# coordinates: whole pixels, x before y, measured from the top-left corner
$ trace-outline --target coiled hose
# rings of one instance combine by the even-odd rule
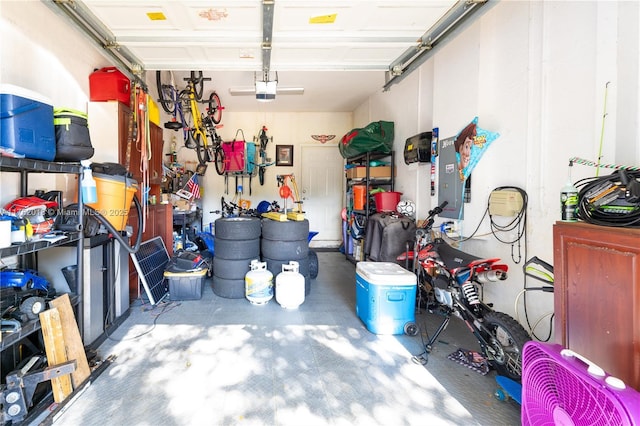
[[[634,170],[624,170],[620,169],[615,171],[608,176],[587,178],[577,182],[576,186],[579,190],[578,218],[586,222],[598,225],[616,227],[640,227],[640,203],[633,197],[629,197],[628,190],[632,185],[636,187],[640,184],[636,181],[640,176],[640,171]],[[614,202],[620,199],[621,195],[625,200],[621,205],[618,201],[618,206],[607,203],[600,205],[593,201],[598,190],[609,185],[617,186],[616,190],[622,192]],[[622,182],[626,179],[629,183]]]

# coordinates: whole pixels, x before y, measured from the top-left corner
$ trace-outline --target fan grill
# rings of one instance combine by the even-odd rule
[[[617,400],[609,395],[603,386],[590,383],[578,374],[567,368],[562,358],[556,359],[537,346],[529,345],[524,348],[523,361],[522,423],[535,425],[556,424],[591,425],[597,426],[604,425],[617,425],[628,424],[628,419],[624,414],[625,410]]]

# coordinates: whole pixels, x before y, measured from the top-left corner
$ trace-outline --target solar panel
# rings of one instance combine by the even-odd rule
[[[147,241],[141,243],[139,250],[135,253],[131,253],[132,260],[138,272],[139,278],[143,285],[151,304],[155,304],[159,302],[168,295],[168,285],[165,281],[164,276],[165,269],[170,259],[164,243],[161,237],[155,237]]]

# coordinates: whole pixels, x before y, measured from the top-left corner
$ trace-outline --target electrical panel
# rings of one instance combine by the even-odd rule
[[[493,190],[489,198],[489,213],[493,216],[515,217],[520,213],[523,207],[524,203],[521,193],[517,190],[505,189]]]

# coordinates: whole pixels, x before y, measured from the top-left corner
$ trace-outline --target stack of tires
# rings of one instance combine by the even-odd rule
[[[220,218],[215,221],[215,250],[213,260],[213,277],[212,288],[214,293],[221,297],[235,299],[245,297],[245,276],[250,269],[251,260],[260,258],[261,219],[252,217],[232,217],[230,218]]]
[[[309,245],[308,241],[309,235],[309,223],[307,219],[300,221],[278,221],[265,218],[262,221],[262,233],[261,248],[262,260],[267,263],[267,269],[272,272],[275,278],[282,270],[282,264],[288,264],[292,260],[299,263],[299,273],[305,277],[305,295],[308,295],[310,291],[310,282]]]

